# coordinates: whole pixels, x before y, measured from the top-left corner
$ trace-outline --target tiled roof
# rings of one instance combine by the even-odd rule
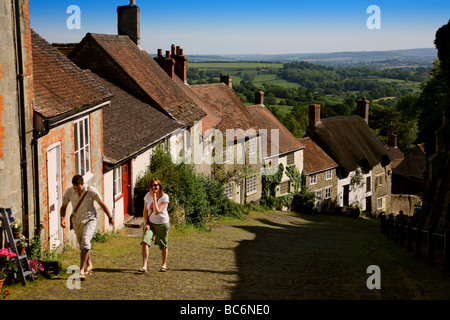
[[[35,110],[45,118],[50,118],[94,106],[110,99],[110,94],[81,69],[79,68],[45,40],[32,30],[31,34],[34,86]]]
[[[261,130],[262,129],[267,129],[267,155],[271,157],[271,149],[272,143],[277,143],[278,145],[279,154],[282,154],[295,151],[303,148],[303,144],[297,139],[293,135],[265,106],[261,105],[254,105],[246,107],[249,112]],[[272,141],[271,137],[272,135],[270,131],[274,129],[279,130],[279,139],[278,144],[276,141]]]
[[[424,173],[426,169],[426,153],[424,148],[424,144],[418,144],[409,152],[401,162],[393,171],[394,174],[400,175],[410,179],[423,180],[424,178]]]
[[[391,164],[391,168],[393,169],[397,167],[403,160],[404,159],[404,155],[402,151],[396,147],[385,145],[386,150],[387,150],[390,155],[392,160]]]
[[[146,102],[166,113],[184,125],[190,125],[203,118],[205,114],[202,109],[193,102],[174,82],[154,60],[149,54],[142,50],[126,36],[120,35],[109,35],[88,33],[78,46],[71,53],[68,57],[83,68],[92,70],[116,84],[125,88],[135,95],[141,97]],[[94,49],[93,45],[98,47]],[[109,60],[108,64],[105,59]]]
[[[112,102],[103,108],[103,125],[104,157],[107,162],[114,163],[127,158],[160,140],[181,127],[181,125],[174,120],[158,111],[110,82],[91,72],[87,71],[95,80],[113,94]]]
[[[217,128],[222,119],[210,106],[209,108],[207,101],[203,101],[197,94],[197,93],[192,90],[191,86],[185,84],[178,76],[174,75],[173,79],[178,86],[207,114],[202,120],[202,134],[204,135],[206,131],[211,130],[209,129]]]
[[[369,170],[378,164],[385,166],[392,162],[388,152],[384,147],[376,136],[368,126],[364,119],[357,115],[348,117],[339,116],[322,119],[309,131],[309,136],[329,155],[348,173],[355,170],[359,166],[367,170]]]
[[[309,137],[305,137],[298,140],[304,145],[303,158],[303,167],[305,171],[309,174],[326,170],[333,168],[338,167],[338,164],[329,156]]]
[[[250,129],[255,130],[258,134],[259,127],[234,91],[225,84],[223,83],[216,83],[212,84],[191,85],[190,87],[204,102],[213,112],[214,114],[222,119],[217,128],[221,131],[224,136],[226,135],[226,129],[232,129],[236,130],[241,129],[245,132]],[[244,137],[238,135],[236,139],[240,139]],[[227,137],[229,141],[231,137]]]

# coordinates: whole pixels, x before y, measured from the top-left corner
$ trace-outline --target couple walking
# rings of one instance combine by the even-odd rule
[[[92,273],[93,267],[90,254],[91,246],[91,240],[94,234],[97,223],[97,214],[94,204],[95,200],[108,217],[110,226],[114,226],[114,220],[108,208],[101,199],[97,190],[91,186],[85,185],[82,175],[75,175],[72,180],[72,186],[65,191],[60,211],[61,221],[61,227],[67,228],[66,211],[69,202],[72,203],[73,212],[70,218],[70,228],[74,229],[78,243],[80,247],[80,279],[84,280],[86,276]],[[169,201],[168,195],[164,194],[160,181],[155,179],[150,182],[150,190],[144,198],[145,203],[144,214],[144,219],[146,222],[142,243],[141,241],[142,251],[143,265],[139,272],[147,272],[147,263],[152,237],[156,235],[155,242],[161,249],[163,262],[160,271],[165,272],[166,268],[168,249],[167,250],[168,237],[168,233],[170,226],[167,208]]]

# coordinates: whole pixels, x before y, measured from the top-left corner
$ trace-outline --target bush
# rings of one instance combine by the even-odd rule
[[[137,213],[143,212],[144,203],[143,199],[147,193],[149,188],[149,183],[152,179],[156,179],[160,180],[163,186],[164,192],[168,194],[170,200],[168,208],[169,215],[172,216],[177,208],[182,205],[184,209],[186,223],[201,227],[205,225],[208,219],[225,215],[229,216],[240,217],[245,214],[245,210],[239,205],[234,203],[225,196],[224,191],[224,184],[216,179],[199,174],[195,172],[193,165],[184,163],[174,164],[170,154],[163,145],[159,145],[156,149],[151,158],[151,163],[147,171],[136,180],[134,201],[135,205],[135,209]]]
[[[296,193],[294,195],[292,199],[291,206],[291,210],[301,213],[307,213],[311,214],[314,213],[315,199],[315,193],[311,192],[305,188],[303,188],[303,189]]]

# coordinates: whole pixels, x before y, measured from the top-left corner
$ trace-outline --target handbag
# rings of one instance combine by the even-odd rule
[[[73,212],[70,217],[70,230],[74,229],[73,228],[73,218],[82,202],[84,199],[89,190],[89,186],[86,191],[81,198],[77,204]]]

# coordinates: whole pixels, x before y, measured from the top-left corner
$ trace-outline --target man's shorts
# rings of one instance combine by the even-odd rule
[[[77,219],[74,219],[73,224],[74,229],[80,249],[89,250],[91,249],[91,240],[93,237],[97,223],[97,220],[94,218],[86,221],[77,221]]]
[[[141,244],[145,243],[150,246],[151,246],[151,242],[154,235],[156,235],[154,244],[159,246],[160,249],[163,250],[167,249],[168,245],[168,235],[170,227],[170,223],[165,223],[167,224],[150,224],[150,230],[148,230],[145,226]]]

